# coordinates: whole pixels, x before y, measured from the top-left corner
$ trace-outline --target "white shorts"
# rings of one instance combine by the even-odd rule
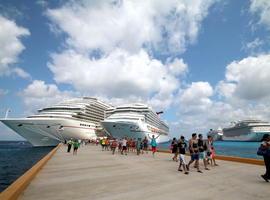
[[[180,162],[181,161],[186,165],[187,164],[185,159],[185,155],[184,154],[180,154],[179,158],[180,156],[179,160],[180,158]]]

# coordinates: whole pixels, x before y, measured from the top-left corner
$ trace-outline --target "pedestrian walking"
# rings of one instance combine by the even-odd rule
[[[138,138],[135,145],[136,145],[137,156],[138,155],[140,155],[141,147],[141,138]]]
[[[122,139],[120,139],[120,141],[118,143],[118,152],[122,152]]]
[[[203,160],[203,162],[205,170],[209,170],[208,166],[207,168],[206,152],[205,152],[207,149],[206,141],[203,140],[203,135],[201,134],[197,135],[199,136],[198,141],[199,155],[199,159]]]
[[[121,153],[123,156],[124,152],[126,156],[127,154],[127,138],[125,138],[127,137],[123,138],[122,143],[122,149]]]
[[[215,150],[212,136],[208,136],[208,138],[206,142],[207,151],[206,149],[207,155],[206,153],[207,157],[207,161],[208,165],[210,160],[211,166],[215,165],[213,166],[218,166],[218,164],[216,162],[215,157],[216,153],[215,155]]]
[[[80,145],[80,142],[77,140],[76,139],[73,143],[73,155],[77,155],[77,152]]]
[[[266,171],[264,175],[261,175],[262,178],[267,182],[269,182],[270,178],[270,135],[268,134],[264,134],[263,136],[261,145],[258,152],[257,153],[258,155],[262,155],[263,156],[265,165]]]
[[[173,138],[172,143],[171,141],[172,154],[174,155],[172,159],[172,160],[177,162],[178,160],[177,161],[178,153],[178,143],[176,139],[177,138]]]
[[[180,163],[179,164],[178,171],[182,171],[184,170],[184,174],[187,174],[185,175],[189,174],[187,167],[187,163],[185,157],[187,145],[185,141],[185,140],[184,136],[181,136],[179,142],[178,140],[179,154],[179,159]],[[182,169],[183,166],[183,170]]]
[[[189,170],[189,166],[195,161],[195,167],[197,168],[197,172],[202,173],[202,172],[199,167],[199,153],[198,142],[197,135],[198,134],[194,133],[193,132],[192,137],[189,142],[189,149],[191,157],[191,159],[187,166],[188,171]]]
[[[156,137],[153,135],[152,134],[151,143],[150,143],[152,148],[152,152],[153,158],[157,150],[157,141],[156,143],[157,138],[161,135],[159,135]],[[148,137],[150,137],[149,134]]]
[[[104,151],[106,143],[106,139],[104,138],[102,138],[101,141],[102,151]]]
[[[134,151],[135,153],[135,149],[137,149],[136,143],[137,144],[136,138],[134,138],[131,143],[131,149],[132,147],[131,151],[133,152]],[[140,138],[140,140],[141,140],[141,139]]]
[[[72,147],[72,142],[73,144],[72,137],[69,141],[68,139],[67,145],[68,145],[67,151],[69,154]]]
[[[143,141],[143,151],[145,151],[148,155],[148,142],[149,142],[146,136]]]
[[[118,144],[117,145],[117,140],[114,138],[111,144],[112,155],[113,154],[114,156],[116,148]]]
[[[105,150],[109,151],[110,142],[108,138],[106,138],[105,141]]]

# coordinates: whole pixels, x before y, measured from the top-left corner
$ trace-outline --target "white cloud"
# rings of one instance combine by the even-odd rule
[[[60,91],[56,85],[54,84],[47,84],[43,81],[39,80],[35,80],[30,84],[22,91],[19,94],[22,99],[24,104],[26,107],[26,114],[32,113],[36,112],[36,110],[59,102],[70,98],[75,96],[76,95],[74,92],[68,91]]]
[[[196,0],[182,1],[178,0],[160,1],[156,0],[142,1],[123,0],[125,1],[78,1],[66,4],[60,8],[56,9],[49,9],[47,13],[48,17],[64,32],[68,35],[65,43],[79,50],[100,50],[107,53],[112,51],[116,48],[121,48],[131,52],[137,52],[144,46],[166,54],[178,54],[184,52],[187,44],[195,42],[197,37],[202,20],[207,16],[209,7],[213,4],[214,0]]]
[[[151,58],[143,49],[137,54],[132,54],[120,49],[118,49],[107,56],[96,60],[85,55],[79,54],[74,51],[66,51],[61,54],[52,54],[53,62],[49,63],[49,67],[55,76],[55,80],[59,83],[71,83],[79,92],[97,96],[105,96],[109,98],[131,98],[136,96],[138,100],[142,99],[151,101],[157,106],[158,102],[150,99],[157,98],[157,100],[167,99],[179,86],[179,82],[175,76],[170,72],[169,68],[158,60]],[[185,71],[177,69],[175,73],[178,75]]]
[[[16,25],[16,23],[0,15],[0,44],[1,48],[0,55],[0,76],[14,74],[23,78],[28,78],[31,76],[22,69],[14,66],[18,61],[18,57],[19,55],[25,48],[20,40],[21,37],[29,36],[30,32],[26,29],[22,27]]]
[[[193,82],[188,88],[180,92],[179,102],[181,107],[182,112],[192,112],[192,113],[200,111],[200,112],[205,111],[212,105],[212,102],[210,98],[213,94],[213,89],[211,85],[207,82]]]
[[[198,109],[194,112],[187,112],[181,107],[178,111],[178,116],[180,120],[170,123],[171,127],[172,133],[176,133],[179,134],[179,132],[189,138],[193,132],[201,133],[205,134],[211,129],[216,129],[219,127],[225,127],[229,125],[231,121],[236,121],[241,119],[245,119],[251,116],[247,111],[233,106],[227,103],[220,101],[211,101],[211,105],[207,104],[205,105],[204,109]],[[188,104],[184,106],[190,106]],[[194,106],[191,104],[191,108]]]
[[[261,49],[261,48],[264,43],[264,41],[259,38],[255,38],[254,40],[245,44],[244,45],[242,48],[243,49],[246,51],[251,53],[252,54],[256,53],[256,51],[259,51],[260,53]]]
[[[181,119],[170,124],[173,133],[180,129],[187,137],[193,132],[197,132],[206,133],[211,128],[226,127],[233,121],[248,119],[258,119],[270,121],[270,115],[269,111],[270,103],[270,64],[270,55],[266,54],[267,55],[260,55],[255,57],[251,56],[238,61],[234,61],[227,66],[225,76],[225,80],[220,81],[216,86],[214,92],[210,83],[204,82],[197,82],[193,83],[186,89],[180,92],[179,101],[177,105],[178,118]],[[216,98],[216,94],[221,98]]]
[[[65,48],[62,52],[52,54],[52,60],[47,64],[52,72],[57,83],[65,83],[73,85],[80,92],[112,99],[137,99],[137,101],[146,101],[156,108],[161,109],[166,109],[172,104],[173,100],[181,81],[180,76],[185,74],[189,70],[183,59],[175,57],[183,53],[188,45],[196,42],[202,20],[207,16],[209,7],[214,3],[214,0],[195,0],[191,1],[179,0],[159,1],[155,0],[145,1],[141,0],[137,1],[125,0],[123,1],[73,1],[65,4],[58,9],[47,9],[47,15],[51,22],[51,27],[58,27],[58,32],[61,31],[65,34]],[[166,62],[163,62],[156,57],[156,53],[164,55]]]
[[[8,94],[8,90],[5,90],[0,88],[0,97],[2,97]]]
[[[270,66],[270,54],[264,54],[266,55],[261,55],[254,57],[248,57],[243,59],[239,61],[235,61],[231,63],[227,66],[226,73],[226,82],[230,83],[230,85],[235,84],[235,89],[230,91],[234,93],[233,94],[242,99],[251,100],[256,100],[264,98],[270,96]]]
[[[233,96],[229,96],[225,99],[217,100],[210,84],[206,82],[201,83],[194,83],[181,93],[180,100],[174,109],[177,113],[178,119],[174,121],[170,122],[171,132],[173,136],[179,136],[180,133],[188,137],[194,132],[206,134],[209,129],[216,129],[219,127],[223,128],[229,126],[231,121],[235,121],[247,119],[257,119],[266,120],[270,121],[270,115],[268,111],[270,106],[269,99],[266,101],[255,101],[251,102],[236,98]],[[220,85],[225,82],[222,82]]]
[[[236,86],[236,84],[235,83],[231,83],[224,81],[220,81],[217,86],[216,89],[218,93],[221,97],[223,96],[228,98],[232,96],[235,90]]]
[[[258,23],[266,26],[266,28],[270,29],[270,1],[268,0],[251,0],[250,11],[251,13],[256,14],[259,16],[259,21]]]
[[[175,58],[173,61],[168,63],[169,69],[170,72],[175,75],[180,75],[186,72],[187,72],[188,68],[187,64],[183,62],[185,61],[182,59]]]

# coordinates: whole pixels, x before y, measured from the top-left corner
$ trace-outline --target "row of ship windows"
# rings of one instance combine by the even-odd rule
[[[82,124],[81,122],[80,126],[91,127],[96,127],[97,129],[97,126],[93,126],[86,124]]]

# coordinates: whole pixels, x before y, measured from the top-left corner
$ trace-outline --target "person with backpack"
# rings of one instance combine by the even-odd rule
[[[203,140],[203,138],[202,134],[199,134],[198,137],[199,137],[198,140],[199,156],[200,157],[198,158],[203,160],[203,165],[204,163],[205,170],[209,170],[209,168],[207,166],[206,153],[205,151],[207,150],[206,141]]]
[[[197,135],[198,134],[194,133],[193,132],[192,137],[189,141],[189,149],[191,157],[191,159],[188,164],[187,167],[188,171],[189,170],[189,166],[195,161],[195,167],[197,168],[197,172],[202,173],[204,173],[200,170],[199,165],[199,151]]]
[[[266,171],[264,175],[261,175],[262,178],[267,182],[269,182],[270,178],[270,135],[268,134],[264,134],[262,140],[261,145],[259,149],[261,151],[262,151],[260,154],[258,150],[258,153],[256,154],[263,156],[265,165]]]

